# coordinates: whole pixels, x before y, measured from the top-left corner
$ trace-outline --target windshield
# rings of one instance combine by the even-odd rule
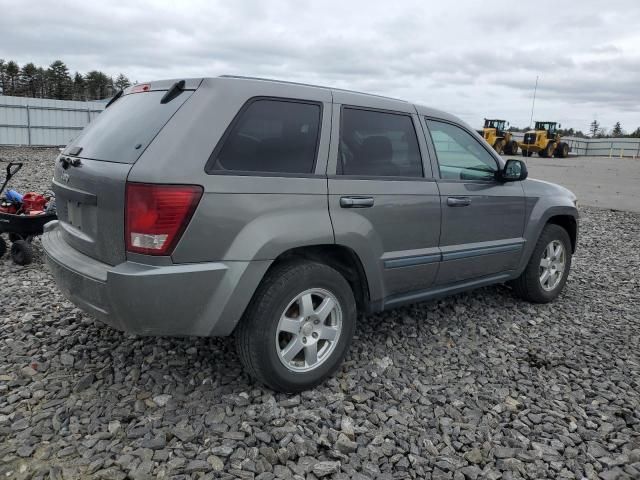
[[[536,130],[546,130],[555,131],[556,122],[536,122],[535,127]]]
[[[193,91],[183,91],[179,96],[164,104],[160,101],[167,91],[153,91],[126,95],[116,101],[93,120],[72,143],[67,146],[66,153],[74,147],[82,147],[79,156],[90,159],[133,164],[173,115],[191,95]]]
[[[506,121],[500,120],[485,120],[484,128],[495,128],[498,130],[504,130],[505,122]]]

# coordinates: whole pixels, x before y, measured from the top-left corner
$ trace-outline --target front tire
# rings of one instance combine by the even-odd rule
[[[259,286],[235,332],[236,347],[241,361],[247,372],[260,382],[277,391],[286,392],[299,392],[316,386],[333,373],[340,365],[348,350],[354,333],[357,313],[355,299],[349,284],[342,275],[329,266],[311,261],[298,260],[280,265],[270,271]]]
[[[1,235],[0,238],[0,258],[3,257],[7,250],[7,244],[3,237]]]
[[[557,298],[565,286],[571,265],[572,253],[571,241],[569,235],[565,229],[555,224],[548,224],[544,228],[538,240],[525,270],[512,284],[516,294],[525,300],[536,303],[549,303]]]
[[[549,142],[546,147],[544,151],[544,157],[547,158],[552,158],[555,150],[556,145],[554,143],[550,142]]]

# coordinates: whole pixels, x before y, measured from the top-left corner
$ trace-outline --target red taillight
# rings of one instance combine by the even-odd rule
[[[139,93],[146,92],[150,91],[151,88],[150,84],[139,84],[134,86],[133,86],[129,92],[130,93]]]
[[[127,251],[151,255],[170,255],[189,222],[197,206],[202,195],[202,187],[193,185],[164,185],[133,183],[127,183],[126,190],[126,208],[125,212],[126,232],[126,243]]]

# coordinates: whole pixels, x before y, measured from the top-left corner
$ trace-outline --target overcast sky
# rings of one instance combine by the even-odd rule
[[[640,0],[527,2],[430,1],[240,1],[80,1],[0,0],[0,58],[45,65],[62,58],[72,71],[102,70],[114,76],[121,71],[133,80],[232,74],[268,77],[340,87],[402,98],[452,112],[477,127],[485,116],[504,118],[521,127],[529,124],[535,75],[540,75],[534,120],[553,120],[584,131],[595,117],[608,129],[618,120],[627,131],[640,127]]]

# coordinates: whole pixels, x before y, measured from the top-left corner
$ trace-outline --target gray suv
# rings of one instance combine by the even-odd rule
[[[574,194],[560,186],[530,179],[521,160],[503,160],[472,128],[448,113],[394,99],[329,88],[251,78],[221,77],[151,82],[130,87],[116,98],[57,159],[54,180],[59,220],[48,224],[42,242],[57,285],[71,301],[111,327],[143,335],[235,336],[239,357],[249,373],[273,389],[292,392],[313,387],[337,369],[349,348],[358,316],[496,283],[510,282],[518,295],[532,302],[552,302],[565,286],[576,244],[578,216]]]

